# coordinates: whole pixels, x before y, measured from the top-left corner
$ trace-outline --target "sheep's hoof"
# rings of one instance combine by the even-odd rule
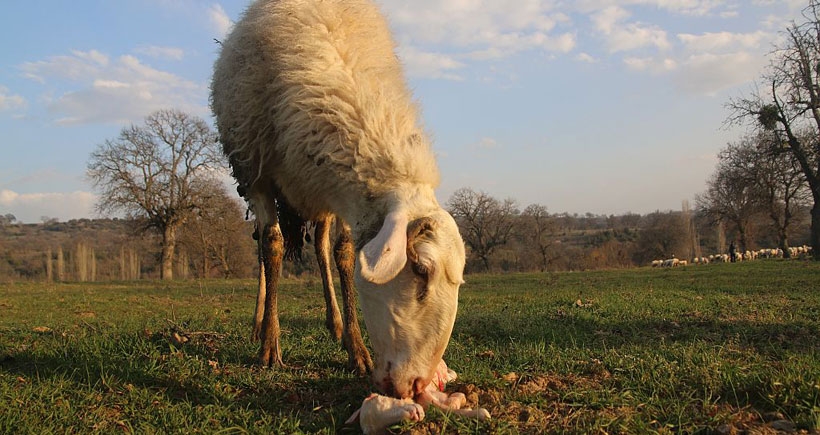
[[[362,356],[358,355],[354,356],[354,355],[349,356],[348,365],[350,369],[354,371],[357,375],[362,376],[366,375],[372,372],[373,366],[372,361],[368,353],[365,350],[365,354]]]
[[[258,360],[261,367],[266,368],[275,368],[273,367],[281,368],[285,367],[285,366],[281,358],[270,354],[265,355],[260,355]]]
[[[372,360],[368,351],[361,340],[351,340],[348,335],[343,335],[344,348],[348,351],[348,367],[358,375],[362,376],[372,372],[373,368]]]
[[[325,325],[334,341],[338,342],[342,340],[343,330],[341,317],[337,317],[330,315],[328,315],[325,322]]]
[[[263,343],[260,349],[258,360],[261,367],[284,367],[279,346],[278,339],[275,343],[271,344],[263,342]]]

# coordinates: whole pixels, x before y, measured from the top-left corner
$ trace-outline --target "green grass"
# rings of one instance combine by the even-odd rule
[[[393,426],[393,432],[420,433],[673,433],[709,433],[726,423],[740,430],[763,429],[772,412],[808,431],[820,429],[820,264],[797,261],[760,261],[699,267],[571,273],[468,276],[460,298],[460,311],[445,359],[461,376],[447,390],[463,392],[494,415],[487,424],[465,420],[430,410],[424,423]],[[0,286],[0,433],[328,433],[359,433],[357,428],[342,424],[370,391],[369,382],[345,370],[346,355],[323,328],[323,300],[319,281],[284,281],[280,294],[285,369],[264,370],[253,366],[257,345],[248,339],[256,286],[252,281],[74,284],[20,284]],[[190,342],[174,345],[173,332],[189,332]]]

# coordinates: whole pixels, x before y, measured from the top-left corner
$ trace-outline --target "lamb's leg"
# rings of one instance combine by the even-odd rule
[[[480,421],[483,421],[491,419],[491,415],[486,409],[482,408],[472,409],[466,408],[458,409],[442,407],[438,407],[448,413],[449,412],[466,418],[476,419]]]
[[[260,221],[257,218],[256,227],[253,238],[257,240],[257,259],[259,264],[258,289],[256,304],[254,318],[254,325],[252,333],[252,340],[256,341],[262,339],[261,335],[266,295],[266,286],[264,260],[262,249],[261,236],[262,229]]]
[[[466,397],[461,393],[457,393],[449,394],[432,389],[422,393],[418,400],[422,406],[427,407],[431,405],[444,411],[465,417],[481,420],[486,420],[490,419],[490,414],[486,409],[482,408],[472,409],[466,408],[462,408],[466,403]]]
[[[348,353],[348,365],[360,375],[372,371],[373,366],[371,358],[363,342],[357,316],[357,311],[355,288],[353,279],[355,264],[355,252],[349,226],[340,220],[336,220],[339,234],[334,251],[334,255],[340,278],[343,296],[344,318],[343,344]]]
[[[332,221],[332,217],[326,217],[320,219],[315,222],[316,227],[314,233],[314,247],[321,275],[326,305],[326,317],[325,324],[331,335],[337,341],[341,339],[342,335],[342,321],[340,312],[337,301],[332,277],[330,259],[330,232]]]
[[[423,420],[425,416],[423,407],[409,399],[398,399],[376,394],[372,394],[362,402],[362,406],[346,421],[346,425],[354,422],[358,419],[364,435],[383,433],[388,426],[404,421],[410,421],[417,422]]]
[[[277,300],[277,289],[284,252],[284,240],[278,222],[264,224],[260,240],[263,255],[265,286],[266,293],[261,335],[262,341],[259,356],[259,363],[263,366],[283,366],[279,341],[280,333]]]

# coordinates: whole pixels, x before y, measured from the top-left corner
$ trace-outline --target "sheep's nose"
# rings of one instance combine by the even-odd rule
[[[387,396],[396,397],[396,391],[395,386],[390,378],[386,378],[376,383],[377,387],[383,395]]]
[[[398,399],[411,398],[415,395],[421,392],[424,388],[420,383],[420,380],[403,384],[403,387],[395,384],[393,380],[388,378],[377,383],[377,387],[383,395],[393,397]]]
[[[413,391],[414,395],[418,395],[422,393],[425,389],[427,385],[421,377],[414,379],[413,386]]]

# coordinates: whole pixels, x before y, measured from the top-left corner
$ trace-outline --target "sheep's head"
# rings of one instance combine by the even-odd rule
[[[373,376],[376,386],[385,394],[401,398],[407,398],[421,392],[431,381],[448,343],[456,316],[459,288],[465,263],[465,249],[455,221],[447,212],[440,208],[435,211],[414,219],[402,211],[388,214],[378,235],[364,246],[358,257],[356,276],[364,318],[375,355],[376,366]]]

